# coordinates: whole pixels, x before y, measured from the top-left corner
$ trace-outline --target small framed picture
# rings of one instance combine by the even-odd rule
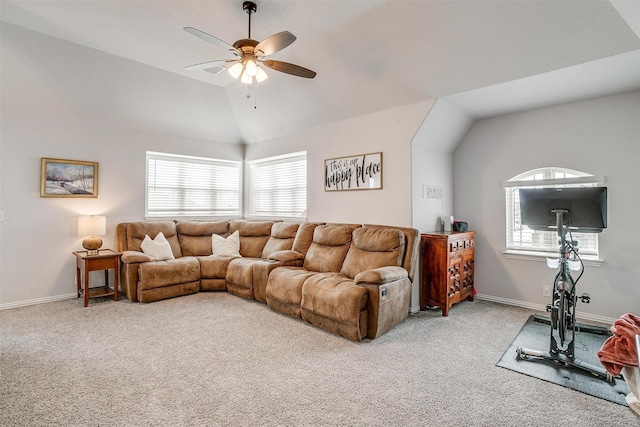
[[[40,193],[41,197],[95,198],[98,198],[98,163],[88,161],[70,160],[47,158],[41,158],[41,170]]]

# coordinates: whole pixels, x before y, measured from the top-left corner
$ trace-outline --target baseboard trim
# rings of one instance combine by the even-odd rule
[[[47,297],[39,298],[28,300],[11,303],[0,304],[0,310],[4,310],[26,306],[34,305],[51,302],[69,299],[77,298],[77,293],[75,292],[73,293],[65,294]]]
[[[0,304],[0,310],[3,310],[45,303],[63,300],[77,298],[77,292],[41,298],[10,303]],[[535,304],[522,301],[514,300],[482,294],[476,294],[475,297],[477,299],[530,309],[543,312],[546,312],[546,305]],[[576,318],[608,324],[613,324],[617,319],[576,311]],[[409,308],[409,313],[413,315],[420,312],[420,306],[414,306]]]
[[[499,303],[507,305],[516,306],[539,311],[546,312],[546,305],[535,304],[522,301],[508,299],[482,294],[476,294],[475,298],[482,300]],[[576,317],[580,319],[609,324],[613,324],[617,319],[576,311]]]

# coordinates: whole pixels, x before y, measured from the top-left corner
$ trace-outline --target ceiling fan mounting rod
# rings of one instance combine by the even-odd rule
[[[250,1],[247,1],[243,2],[243,8],[249,16],[248,19],[248,39],[251,39],[251,17],[252,13],[256,13],[257,9],[257,7],[256,3]]]

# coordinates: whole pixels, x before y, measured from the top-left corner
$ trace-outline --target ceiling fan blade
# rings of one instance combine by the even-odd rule
[[[192,27],[184,27],[184,30],[197,37],[202,39],[223,49],[227,50],[231,50],[237,52],[237,50],[233,46],[218,38],[207,33]]]
[[[265,39],[255,46],[255,51],[257,56],[263,56],[270,55],[285,48],[291,44],[296,40],[296,36],[291,33],[287,31],[283,31],[272,35]]]
[[[265,60],[261,61],[265,66],[271,69],[285,73],[301,77],[313,79],[316,75],[316,72],[300,66],[293,64],[281,61],[273,60]]]
[[[238,62],[238,60],[215,60],[213,61],[209,61],[184,67],[183,70],[187,71],[196,70],[203,70],[222,64],[220,63]]]

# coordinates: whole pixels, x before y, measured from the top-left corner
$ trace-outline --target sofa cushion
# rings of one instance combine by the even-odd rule
[[[389,229],[372,228],[358,228],[353,231],[351,245],[342,266],[341,273],[352,279],[359,273],[364,271],[387,266],[402,266],[405,247],[405,236],[400,230]]]
[[[362,339],[361,335],[366,334],[365,325],[361,325],[362,317],[361,313],[366,311],[368,299],[368,290],[363,287],[356,285],[354,281],[343,276],[334,275],[316,274],[307,279],[304,283],[302,289],[301,312],[303,319],[311,323],[322,323],[318,326],[329,327],[332,332],[344,335],[345,331],[349,331],[347,337],[351,338]],[[318,318],[327,319],[331,322],[318,321]],[[305,315],[312,314],[312,316]]]
[[[297,232],[292,245],[292,250],[306,255],[307,252],[312,242],[315,228],[325,223],[304,223],[300,225]]]
[[[159,232],[153,240],[146,234],[141,244],[141,248],[143,253],[150,256],[154,261],[170,260],[175,258],[172,252],[171,247],[169,243],[164,236],[163,232]]]
[[[351,243],[352,228],[348,226],[336,225],[320,225],[315,228],[312,242],[306,255],[303,266],[306,270],[317,272],[339,272],[348,250]]]
[[[263,250],[271,234],[271,228],[274,223],[270,221],[258,221],[232,220],[230,222],[229,231],[232,233],[239,230],[240,240],[240,253],[242,257],[260,258]]]
[[[193,257],[184,257],[172,260],[148,262],[139,265],[138,286],[138,290],[145,290],[184,283],[198,281],[200,280],[200,266],[198,260]]]
[[[141,248],[141,244],[147,234],[152,240],[161,231],[171,247],[174,258],[180,258],[182,254],[181,248],[178,239],[176,225],[173,221],[159,221],[157,222],[132,222],[127,224],[126,231],[126,249],[129,250],[142,252]]]
[[[207,256],[212,254],[212,235],[215,234],[223,237],[227,237],[229,233],[229,221],[182,221],[178,222],[176,227],[183,256]]]
[[[226,280],[228,282],[246,289],[253,289],[253,274],[253,264],[262,260],[259,258],[236,258],[231,261],[227,267]]]
[[[235,230],[232,234],[225,238],[216,234],[212,234],[212,249],[213,255],[221,256],[226,257],[240,257],[239,248],[240,250],[239,232]]]
[[[400,230],[405,236],[405,250],[402,267],[408,272],[409,279],[413,281],[417,267],[420,250],[420,233],[418,229],[396,226],[380,225],[364,224],[363,228],[371,227],[383,229],[388,229],[388,228]]]
[[[271,271],[268,278],[266,289],[266,300],[269,307],[274,310],[285,314],[300,318],[300,305],[302,298],[302,287],[304,282],[315,273],[308,271],[301,267],[278,267]]]
[[[293,242],[300,224],[281,222],[273,224],[270,236],[262,252],[262,258],[267,259],[273,253],[284,250],[291,250]]]
[[[197,258],[200,264],[201,274],[202,279],[225,279],[229,263],[236,258],[232,257],[221,257],[213,255],[205,257],[199,257]]]

